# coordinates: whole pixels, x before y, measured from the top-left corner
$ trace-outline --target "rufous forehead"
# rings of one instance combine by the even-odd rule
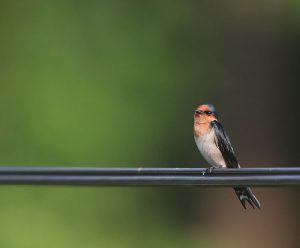
[[[201,105],[199,106],[198,106],[197,110],[204,111],[211,111],[210,107],[207,105]]]

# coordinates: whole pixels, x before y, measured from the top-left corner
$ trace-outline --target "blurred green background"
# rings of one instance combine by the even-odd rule
[[[154,0],[150,1],[69,1],[13,1],[1,0],[0,8],[0,164],[4,166],[88,166],[111,167],[202,167],[206,166],[195,146],[192,132],[193,112],[197,105],[208,102],[216,105],[221,119],[229,134],[242,166],[266,167],[299,165],[300,155],[298,148],[299,133],[296,127],[300,124],[299,111],[299,58],[300,39],[299,4],[287,1],[223,1],[211,2]],[[286,188],[253,189],[263,205],[261,211],[243,210],[231,189],[223,188],[121,188],[39,187],[11,186],[0,188],[0,247],[15,248],[55,247],[59,248],[96,247],[114,248],[121,247],[224,247],[299,247],[297,236],[299,230],[296,195],[299,191]]]

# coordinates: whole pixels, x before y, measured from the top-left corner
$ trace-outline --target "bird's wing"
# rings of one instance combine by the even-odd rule
[[[234,151],[230,142],[229,138],[226,133],[222,126],[217,120],[211,122],[211,126],[213,129],[215,133],[215,142],[221,153],[225,161],[227,167],[230,168],[238,168],[240,167],[237,161],[237,159],[234,153]]]

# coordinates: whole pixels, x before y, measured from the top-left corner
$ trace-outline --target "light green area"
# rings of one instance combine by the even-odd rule
[[[198,16],[194,1],[65,1],[0,1],[0,76],[0,165],[61,166],[133,166],[181,166],[190,161],[195,149],[191,130],[193,108],[202,101],[206,91],[212,91],[213,81],[210,77],[209,90],[203,86],[207,84],[209,56],[208,44],[212,45],[213,32],[200,33],[213,24],[205,23],[205,16]],[[204,232],[194,234],[187,223],[193,214],[183,212],[188,210],[190,190],[171,190],[126,188],[35,187],[0,187],[0,247],[11,248],[45,248],[120,247],[125,248],[146,247],[198,247],[199,242],[205,242]]]

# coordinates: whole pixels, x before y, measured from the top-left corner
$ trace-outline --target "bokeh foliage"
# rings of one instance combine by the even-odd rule
[[[16,1],[1,0],[0,8],[0,165],[37,166],[160,167],[205,166],[194,143],[192,131],[192,116],[194,108],[200,103],[213,103],[219,111],[220,120],[228,132],[242,166],[266,167],[299,165],[300,155],[298,145],[300,120],[298,107],[299,103],[299,4],[289,1],[182,1],[176,0],[130,1],[34,0]],[[55,247],[60,248],[103,247],[107,248],[162,247],[224,247],[263,248],[299,247],[299,231],[297,191],[289,189],[253,189],[263,205],[262,211],[243,211],[231,189],[174,188],[133,188],[0,186],[0,247],[9,248]]]
[[[75,1],[65,0],[61,1],[0,1],[0,53],[1,57],[0,66],[1,81],[0,88],[0,165],[68,166],[177,166],[190,160],[190,154],[195,151],[191,130],[193,109],[205,91],[204,83],[198,83],[199,77],[205,81],[209,58],[207,48],[210,36],[199,35],[199,25],[207,26],[212,24],[201,24],[192,1]],[[185,215],[180,211],[188,205],[186,193],[174,190],[118,188],[24,187],[0,187],[1,202],[0,207],[0,247],[65,247],[181,247],[194,246],[201,237],[185,226],[185,220],[174,220],[175,215]]]

